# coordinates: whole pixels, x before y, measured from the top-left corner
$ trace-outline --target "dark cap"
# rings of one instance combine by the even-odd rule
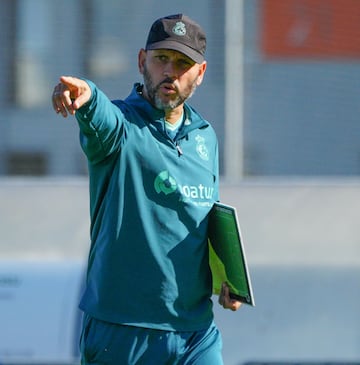
[[[146,50],[165,49],[169,49],[178,51],[186,55],[197,63],[202,63],[204,60],[204,56],[206,48],[206,36],[201,27],[187,16],[182,14],[177,14],[158,19],[153,24],[150,30],[146,44]]]

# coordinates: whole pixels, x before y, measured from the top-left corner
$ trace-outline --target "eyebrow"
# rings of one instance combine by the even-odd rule
[[[179,51],[168,49],[167,49],[163,48],[165,49],[161,49],[151,50],[157,54],[166,53],[178,55],[179,58],[182,58],[188,60],[192,62],[195,62],[192,59],[181,52]]]

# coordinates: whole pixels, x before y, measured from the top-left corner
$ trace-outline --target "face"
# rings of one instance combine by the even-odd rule
[[[157,108],[165,111],[172,110],[182,105],[188,98],[192,96],[197,86],[201,84],[206,68],[206,61],[199,65],[179,51],[165,50],[141,50],[139,54],[139,69],[144,78],[144,96]]]

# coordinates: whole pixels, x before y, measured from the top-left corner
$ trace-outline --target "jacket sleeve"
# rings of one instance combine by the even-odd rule
[[[119,107],[115,106],[101,90],[97,88],[95,84],[88,80],[85,80],[89,85],[91,89],[91,97],[89,101],[76,112],[76,118],[78,122],[80,130],[80,140],[81,146],[87,157],[90,163],[97,164],[112,154],[120,150],[124,132],[125,117]]]

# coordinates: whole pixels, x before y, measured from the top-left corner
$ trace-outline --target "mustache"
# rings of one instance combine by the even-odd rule
[[[174,83],[174,80],[172,78],[169,77],[165,78],[162,82],[161,80],[160,85],[164,83],[170,83],[170,84]]]
[[[175,84],[175,80],[174,80],[171,78],[168,77],[163,80],[157,85],[156,89],[158,89],[162,86],[160,85],[166,84],[170,84],[174,86],[176,90],[178,90],[177,86]]]

